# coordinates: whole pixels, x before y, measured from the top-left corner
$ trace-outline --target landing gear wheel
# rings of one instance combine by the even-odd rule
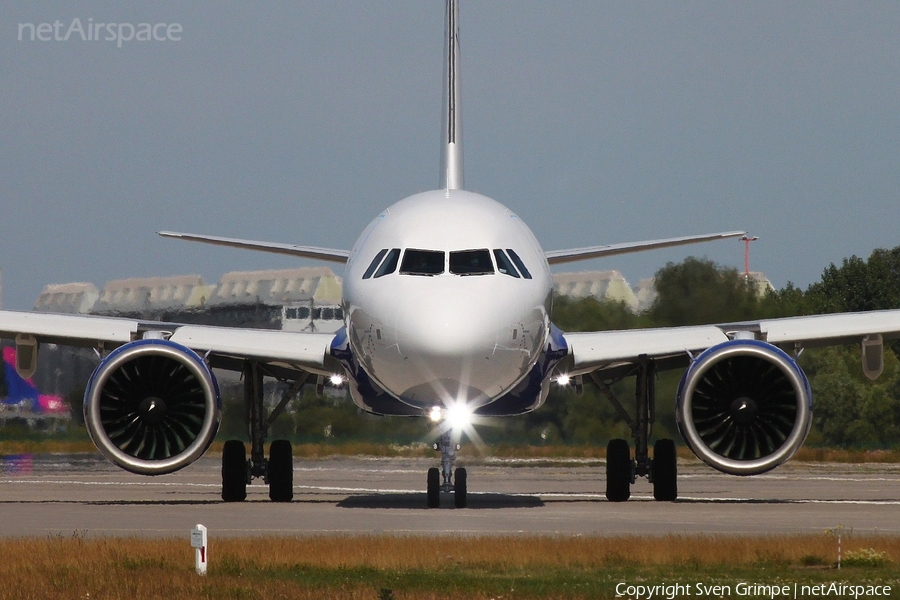
[[[273,441],[270,447],[270,456],[267,469],[270,499],[274,502],[290,502],[293,497],[293,482],[292,447],[289,441],[281,439]]]
[[[427,475],[427,508],[438,508],[440,505],[440,472],[438,468],[434,467],[428,470]]]
[[[630,486],[632,482],[632,464],[628,442],[623,439],[613,439],[608,443],[607,450],[606,483],[606,498],[612,502],[624,502],[630,498]]]
[[[466,469],[461,467],[456,469],[454,479],[454,492],[455,508],[465,508],[467,505],[467,473]]]
[[[654,498],[658,501],[674,501],[677,497],[677,456],[674,441],[670,439],[657,440],[654,446],[654,454],[651,466],[651,475],[653,484]]]
[[[221,497],[224,502],[239,502],[246,500],[247,474],[247,468],[246,449],[244,443],[238,440],[229,440],[224,443],[222,459],[222,490]]]

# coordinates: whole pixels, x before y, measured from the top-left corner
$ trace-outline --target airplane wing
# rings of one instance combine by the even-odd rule
[[[0,311],[0,339],[34,338],[38,344],[45,343],[98,348],[110,350],[147,337],[160,337],[184,346],[210,358],[215,367],[229,368],[230,363],[227,359],[251,359],[296,370],[320,374],[332,373],[325,365],[334,334],[278,331],[144,321],[121,318],[11,311]]]
[[[569,349],[568,369],[571,375],[587,373],[626,363],[632,363],[647,359],[684,359],[670,361],[672,368],[687,365],[697,353],[730,340],[754,340],[781,347],[800,348],[853,343],[859,343],[868,336],[881,335],[883,339],[900,338],[900,309],[854,313],[844,313],[782,318],[726,324],[601,332],[577,332],[563,334]]]
[[[40,343],[52,343],[103,349],[102,359],[87,383],[84,404],[85,422],[89,435],[99,450],[114,463],[133,473],[152,475],[172,472],[192,463],[204,453],[218,432],[221,413],[221,395],[212,367],[242,372],[246,400],[253,405],[253,415],[248,415],[248,423],[263,431],[269,421],[262,422],[265,412],[263,378],[266,374],[292,383],[268,418],[273,419],[312,376],[334,374],[329,350],[335,335],[139,321],[135,319],[9,311],[0,311],[0,338],[15,340],[15,369],[24,379],[35,373]],[[246,477],[246,463],[242,442],[232,441],[231,447],[240,454],[232,465]]]
[[[161,231],[157,234],[165,237],[231,247],[261,251],[279,254],[283,254],[333,262],[346,263],[350,255],[350,251],[338,249],[334,249],[259,241],[247,240],[206,235]]]
[[[583,377],[588,377],[615,406],[620,417],[632,428],[638,473],[646,476],[652,468],[655,498],[673,500],[676,496],[676,460],[672,440],[658,440],[654,448],[654,464],[647,454],[654,416],[656,372],[686,366],[675,399],[675,420],[682,439],[696,456],[712,467],[731,475],[754,475],[769,471],[789,459],[801,447],[812,425],[813,400],[809,382],[793,355],[806,347],[860,342],[863,372],[870,379],[878,378],[884,367],[883,339],[900,338],[900,310],[891,310],[783,318],[731,324],[622,331],[563,334],[569,354],[556,368],[557,382],[574,381],[576,391],[581,389]],[[611,457],[607,483],[607,497],[617,501],[628,499],[632,468],[626,440],[612,440],[608,449]],[[635,379],[635,413],[631,418],[609,385],[632,375]]]
[[[738,231],[689,236],[639,242],[634,242],[597,246],[559,250],[545,252],[546,259],[550,265],[636,252],[724,239],[743,236],[746,232]]]

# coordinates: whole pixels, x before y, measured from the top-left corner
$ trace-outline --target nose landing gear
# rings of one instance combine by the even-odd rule
[[[438,508],[440,504],[440,497],[442,493],[454,493],[454,507],[464,509],[467,505],[467,473],[465,468],[455,468],[455,474],[453,469],[457,454],[461,446],[453,441],[452,430],[447,430],[441,434],[440,441],[433,445],[433,449],[441,451],[441,470],[436,467],[428,469],[427,480],[427,508]]]

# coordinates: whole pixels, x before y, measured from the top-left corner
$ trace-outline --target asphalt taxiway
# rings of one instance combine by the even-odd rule
[[[713,534],[752,535],[816,533],[841,525],[860,533],[900,535],[900,465],[884,464],[789,463],[768,474],[746,478],[723,475],[693,460],[679,463],[679,499],[674,502],[654,502],[650,485],[642,479],[633,488],[631,501],[611,504],[604,497],[604,464],[600,461],[469,460],[469,508],[452,509],[452,497],[443,498],[441,509],[425,509],[425,471],[437,462],[423,459],[349,458],[295,461],[293,503],[270,503],[265,485],[250,485],[246,503],[226,504],[220,501],[220,464],[217,458],[204,458],[176,474],[148,478],[123,472],[98,455],[29,455],[0,458],[0,537],[71,535],[102,536],[185,536],[197,522],[207,526],[211,535],[226,536],[343,534],[456,535],[614,535]]]

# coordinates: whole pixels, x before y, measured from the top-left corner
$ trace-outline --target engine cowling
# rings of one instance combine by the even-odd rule
[[[216,435],[220,419],[221,407],[218,386],[212,371],[195,352],[176,343],[161,339],[147,339],[129,343],[118,348],[106,357],[92,374],[85,393],[84,414],[87,428],[93,442],[104,455],[120,467],[133,473],[155,475],[173,472],[190,464],[204,453]]]
[[[695,359],[683,377],[679,387],[676,408],[676,419],[683,438],[694,454],[709,465],[725,473],[737,475],[753,475],[769,471],[789,459],[803,443],[810,429],[812,410],[812,396],[807,378],[793,359],[775,346],[755,340],[733,340],[710,348]]]

